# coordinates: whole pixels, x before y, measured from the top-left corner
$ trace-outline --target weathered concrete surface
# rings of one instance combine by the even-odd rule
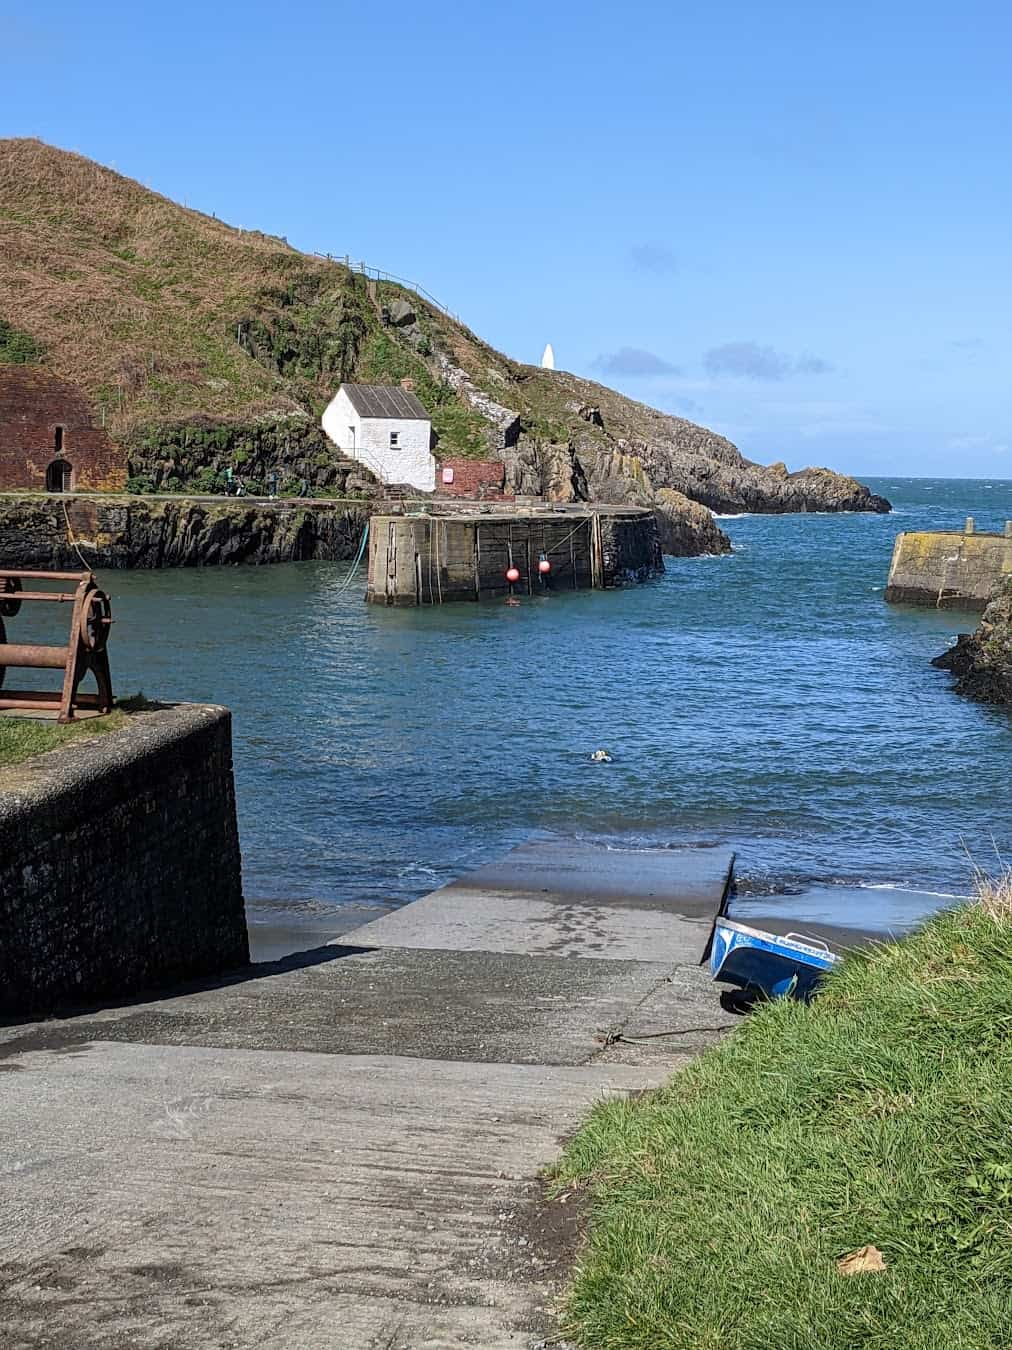
[[[3,769],[0,780],[0,1008],[7,1013],[47,1012],[69,1002],[128,994],[244,965],[248,960],[231,758],[231,718],[227,709],[209,705],[179,705],[133,714],[123,727]]]
[[[732,874],[733,852],[720,848],[626,851],[556,841],[523,845],[505,857],[407,906],[345,935],[341,941],[364,946],[402,946],[495,952],[517,952],[689,964],[700,960],[713,916],[720,908]]]
[[[507,897],[550,877],[554,927],[564,924],[572,896],[599,895],[611,960],[591,953],[584,922],[572,954],[361,946],[360,937],[154,1002],[0,1030],[0,1323],[4,1350],[205,1350],[254,1346],[306,1350],[531,1350],[551,1334],[560,1278],[574,1255],[573,1237],[552,1243],[533,1221],[539,1174],[594,1100],[654,1086],[732,1024],[697,957],[709,925],[707,898],[723,894],[725,854],[617,854],[581,849],[538,846],[481,872]],[[666,920],[680,861],[685,863],[681,921],[692,931],[691,964],[630,958],[620,921]],[[525,909],[514,911],[511,941],[519,941]],[[547,919],[530,924],[532,950]],[[623,893],[622,862],[634,878]],[[462,945],[474,930],[457,923]]]
[[[366,904],[342,904],[331,909],[314,912],[307,906],[299,906],[295,913],[291,906],[273,906],[270,901],[247,901],[246,916],[251,960],[260,963],[280,961],[289,956],[336,941],[345,933],[389,912],[389,907]]]
[[[23,1027],[0,1028],[0,1064],[23,1049],[49,1048],[69,1050],[91,1041],[133,1041],[161,1045],[199,1045],[238,1049],[259,1048],[317,1053],[384,1054],[505,1063],[578,1064],[589,1062],[601,1042],[670,972],[665,963],[593,961],[505,954],[391,949],[372,952],[328,946],[268,969],[265,977],[236,981],[162,1000]]]
[[[385,605],[423,605],[502,598],[510,594],[539,594],[546,586],[557,591],[608,587],[656,576],[664,571],[656,519],[652,511],[594,503],[579,507],[515,509],[497,505],[495,512],[437,509],[433,514],[377,515],[371,520],[368,556],[367,601]],[[538,563],[543,556],[552,569],[543,582]],[[516,567],[520,578],[511,586],[505,576],[509,568]]]
[[[6,1350],[42,1346],[57,1350],[171,1350],[253,1346],[332,1350],[528,1347],[537,1339],[554,1291],[536,1255],[511,1234],[509,1220],[530,1193],[522,1181],[555,1157],[558,1139],[601,1094],[660,1081],[664,1069],[518,1067],[385,1058],[98,1044],[71,1056],[44,1051],[23,1056],[3,1081],[2,1119],[18,1122],[4,1149],[0,1313]]]
[[[929,605],[944,609],[983,610],[993,589],[1003,576],[1012,574],[1012,525],[1012,521],[1003,535],[973,531],[911,531],[900,533],[896,538],[885,594],[886,602]]]

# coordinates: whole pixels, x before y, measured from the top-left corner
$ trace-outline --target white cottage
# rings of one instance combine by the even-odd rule
[[[343,453],[360,462],[384,484],[405,484],[426,492],[434,491],[436,463],[431,451],[431,422],[427,411],[414,393],[401,387],[351,384],[344,383],[323,413],[322,423],[325,433]]]

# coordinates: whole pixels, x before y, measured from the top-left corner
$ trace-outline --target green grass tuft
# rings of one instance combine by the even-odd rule
[[[111,714],[100,717],[91,717],[65,725],[13,715],[0,716],[0,768],[11,767],[39,754],[58,749],[74,741],[103,734],[124,727],[131,713],[142,710],[148,705],[141,693],[130,698],[118,700]]]
[[[598,1106],[564,1154],[556,1180],[589,1188],[592,1230],[565,1307],[567,1330],[587,1350],[929,1350],[1008,1350],[1012,1334],[1012,875],[982,886],[980,903],[942,915],[905,941],[849,957],[813,1005],[772,1003],[653,1095]],[[867,1243],[882,1250],[886,1272],[843,1277],[836,1260]]]
[[[32,364],[42,359],[43,349],[27,334],[15,328],[0,317],[0,363],[20,365]]]

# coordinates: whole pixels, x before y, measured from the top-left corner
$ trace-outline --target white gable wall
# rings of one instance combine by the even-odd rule
[[[420,490],[430,492],[434,490],[436,462],[431,453],[431,423],[428,419],[363,418],[356,410],[343,387],[327,407],[322,418],[323,429],[331,441],[344,453],[362,463],[383,483],[407,484]],[[396,434],[397,445],[391,446],[391,433]]]

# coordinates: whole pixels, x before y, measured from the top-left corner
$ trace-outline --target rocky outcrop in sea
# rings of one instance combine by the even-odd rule
[[[655,495],[655,510],[662,553],[677,557],[726,554],[732,551],[731,541],[715,522],[709,510],[672,489],[662,488]]]
[[[997,586],[976,630],[971,634],[960,634],[954,646],[933,660],[932,665],[951,672],[956,678],[956,692],[986,703],[1012,706],[1012,577],[1006,577]]]

